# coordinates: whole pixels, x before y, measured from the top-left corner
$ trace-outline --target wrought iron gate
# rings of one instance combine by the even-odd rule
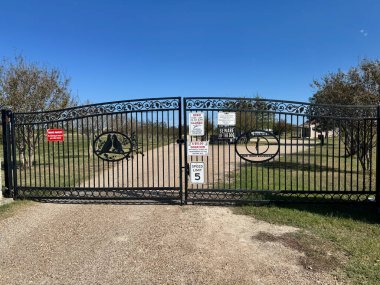
[[[31,113],[13,113],[7,109],[2,111],[5,182],[6,194],[19,198],[131,199],[168,200],[180,202],[246,202],[270,200],[296,200],[308,201],[315,199],[327,201],[380,201],[379,170],[376,166],[380,163],[378,141],[380,132],[379,117],[380,109],[373,106],[333,106],[275,100],[244,98],[183,98],[183,107],[180,97],[123,101],[90,105],[55,111]]]
[[[186,179],[186,201],[201,202],[219,201],[244,202],[271,200],[295,200],[308,201],[318,199],[325,201],[371,201],[380,201],[378,181],[379,170],[376,166],[376,159],[379,159],[377,142],[379,134],[378,114],[375,106],[341,106],[323,105],[275,100],[240,98],[184,98],[184,124],[189,127],[186,133],[193,132],[193,136],[186,136],[185,160],[192,172]],[[203,121],[203,132],[195,132],[192,128],[197,126],[197,121]],[[195,177],[196,170],[204,173]],[[197,148],[202,148],[202,152],[197,152]],[[197,183],[200,176],[202,183]]]
[[[16,198],[72,198],[95,199],[134,199],[175,200],[182,201],[182,150],[177,142],[181,134],[181,98],[162,98],[156,99],[132,100],[98,104],[55,111],[32,113],[13,113],[3,110],[3,124],[6,134],[4,144],[4,153],[7,153],[6,162],[12,166],[13,171],[7,171],[7,188],[13,191]]]

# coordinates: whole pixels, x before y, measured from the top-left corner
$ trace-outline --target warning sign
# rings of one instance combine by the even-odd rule
[[[188,146],[188,155],[193,156],[208,156],[208,150],[209,142],[207,141],[192,141],[194,142],[190,142]]]
[[[191,162],[190,165],[190,179],[191,183],[198,184],[203,184],[204,182],[204,162]]]
[[[47,129],[47,141],[50,142],[64,141],[64,130],[62,129]]]
[[[189,116],[189,135],[192,136],[203,136],[204,134],[204,114],[202,113],[190,113]]]
[[[221,126],[235,126],[236,124],[236,113],[234,112],[218,112],[218,125]]]
[[[233,140],[235,137],[235,127],[232,127],[220,126],[219,129],[218,139],[221,140]]]

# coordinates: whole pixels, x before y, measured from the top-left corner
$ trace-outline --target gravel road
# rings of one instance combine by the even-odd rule
[[[272,225],[246,216],[234,215],[228,207],[151,205],[103,204],[74,204],[34,203],[18,210],[9,218],[0,218],[0,284],[336,284],[335,279],[330,275],[305,269],[299,261],[303,254],[276,242],[263,242],[254,237],[262,232],[277,235],[295,231],[295,228]]]

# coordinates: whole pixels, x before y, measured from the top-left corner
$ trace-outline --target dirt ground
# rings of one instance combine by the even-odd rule
[[[307,269],[300,263],[303,253],[285,246],[281,243],[264,241],[256,236],[264,234],[280,235],[296,231],[295,228],[273,225],[245,216],[236,215],[227,207],[192,206],[105,204],[71,204],[37,203],[18,210],[13,216],[0,220],[0,284],[337,284],[335,278],[328,274]]]

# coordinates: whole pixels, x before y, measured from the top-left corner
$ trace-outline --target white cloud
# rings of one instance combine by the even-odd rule
[[[366,30],[362,29],[361,28],[360,33],[365,37],[369,36],[368,35],[368,32]]]

